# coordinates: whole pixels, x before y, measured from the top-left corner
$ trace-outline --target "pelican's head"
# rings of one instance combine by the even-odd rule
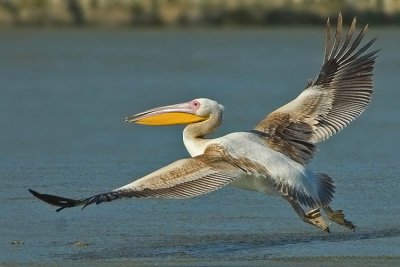
[[[129,116],[126,118],[126,122],[132,122],[140,124],[151,125],[167,125],[186,124],[190,124],[200,122],[216,116],[221,117],[224,107],[215,101],[205,98],[198,98],[185,103],[178,104],[166,106],[161,107],[152,109],[135,115]]]

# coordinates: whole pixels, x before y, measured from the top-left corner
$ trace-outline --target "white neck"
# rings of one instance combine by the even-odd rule
[[[206,139],[203,137],[213,132],[221,124],[222,120],[222,111],[217,114],[214,114],[204,121],[196,123],[191,124],[185,127],[183,134],[183,141],[186,148],[190,155],[193,157],[203,154],[207,146],[213,139]]]
[[[185,146],[191,157],[194,157],[203,154],[207,146],[209,140],[207,139],[200,138],[196,138],[187,134],[186,135],[184,130],[183,137],[183,141]]]

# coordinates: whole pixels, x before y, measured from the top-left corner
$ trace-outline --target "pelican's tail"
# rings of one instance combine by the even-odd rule
[[[316,173],[317,182],[318,190],[318,196],[320,200],[321,206],[324,207],[328,206],[333,199],[333,195],[335,192],[335,187],[333,178],[332,178],[326,174],[322,173]]]

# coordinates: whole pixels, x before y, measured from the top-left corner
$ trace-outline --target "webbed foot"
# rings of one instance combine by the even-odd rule
[[[355,231],[356,227],[352,222],[345,219],[345,216],[342,210],[335,210],[337,211],[332,210],[329,206],[323,208],[325,213],[329,220],[330,220],[338,224],[346,227],[353,231]]]

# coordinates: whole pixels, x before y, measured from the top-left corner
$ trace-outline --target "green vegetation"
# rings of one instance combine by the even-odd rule
[[[124,27],[135,26],[186,26],[209,25],[213,26],[226,25],[260,25],[283,24],[319,24],[325,20],[327,16],[336,16],[340,10],[346,19],[356,15],[360,20],[376,24],[391,24],[400,22],[400,0],[363,0],[359,1],[343,0],[273,0],[269,1],[259,0],[0,0],[0,26],[106,26]]]

